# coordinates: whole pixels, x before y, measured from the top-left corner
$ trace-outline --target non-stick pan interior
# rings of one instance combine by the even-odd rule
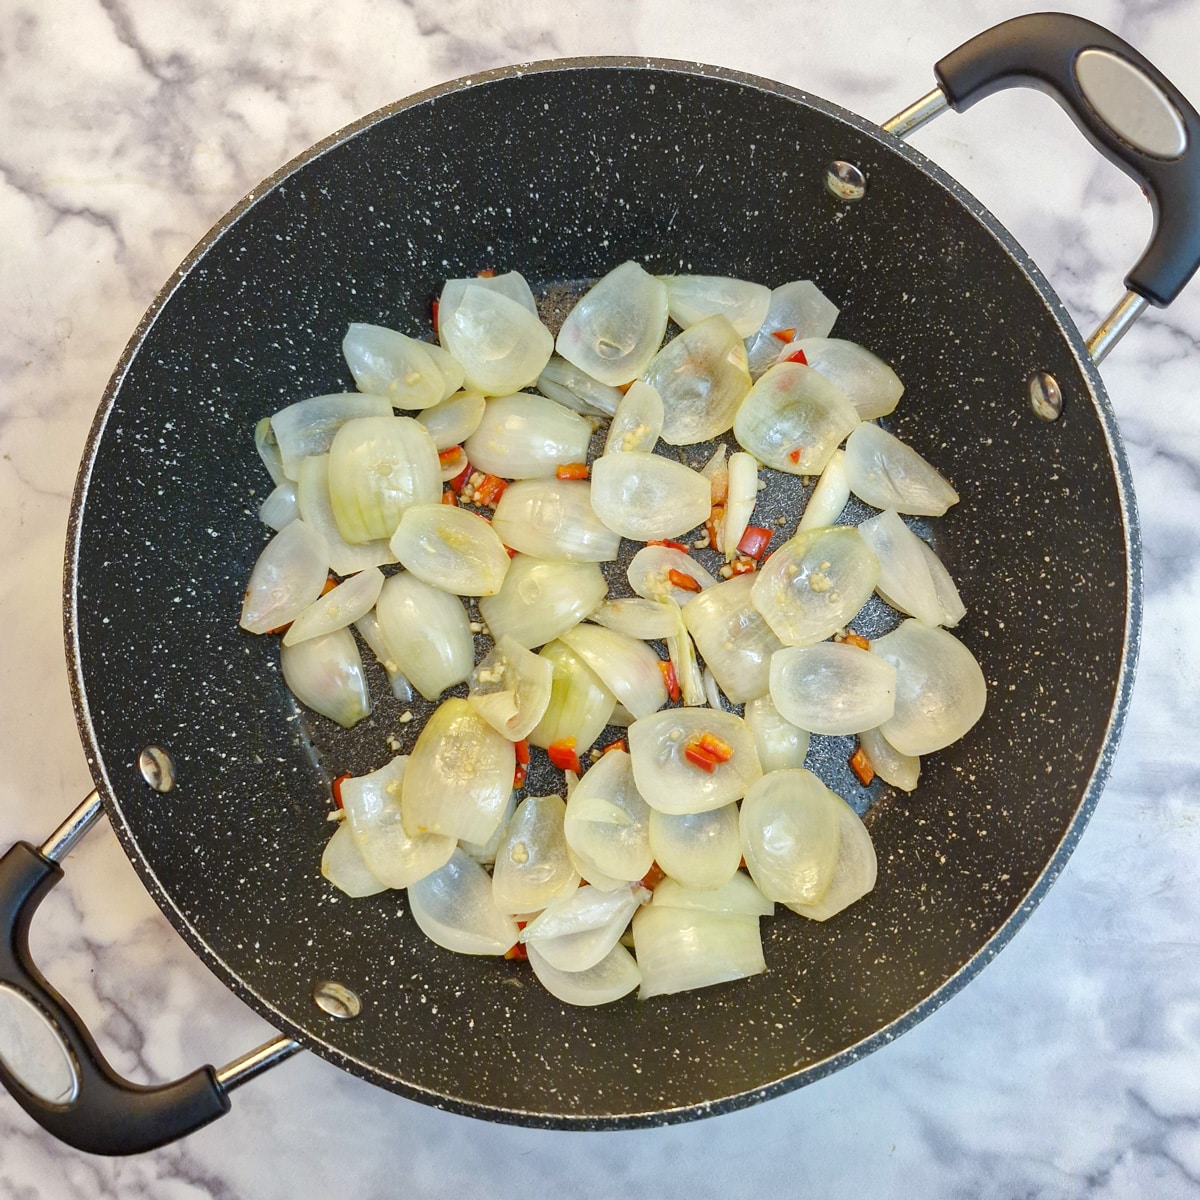
[[[708,68],[608,61],[545,65],[458,84],[386,111],[287,169],[217,229],[166,289],[122,361],[98,419],[80,479],[68,561],[68,634],[82,734],[119,835],[164,911],[224,980],[276,1024],[355,1073],[397,1091],[474,1114],[548,1125],[637,1124],[729,1108],[816,1077],[881,1043],[934,1007],[1000,946],[1059,868],[1099,790],[1128,684],[1126,666],[1136,624],[1135,547],[1122,461],[1106,404],[1066,317],[1021,253],[977,204],[912,152],[853,117],[791,90]],[[564,1009],[515,962],[460,957],[435,948],[414,928],[400,893],[351,902],[319,878],[331,775],[374,768],[416,735],[383,696],[373,719],[347,735],[299,708],[282,686],[274,640],[243,635],[236,623],[246,577],[266,537],[256,509],[271,486],[252,445],[254,422],[292,400],[353,386],[339,352],[347,323],[360,319],[422,334],[442,279],[487,268],[520,270],[538,288],[595,277],[629,257],[653,270],[737,275],[771,284],[811,277],[843,310],[835,334],[861,342],[892,363],[908,387],[891,426],[946,472],[963,499],[938,525],[938,547],[970,608],[959,634],[982,662],[990,691],[987,714],[964,743],[927,760],[913,796],[838,782],[867,818],[880,858],[879,884],[870,898],[823,926],[784,912],[763,924],[767,975],[705,991],[590,1010]],[[1040,369],[1056,376],[1066,399],[1060,421],[1041,422],[1027,404],[1026,377]],[[825,190],[826,163],[851,160],[869,175],[867,197],[849,205]],[[362,1014],[339,1022],[312,1003],[316,980],[339,980],[362,998]],[[178,769],[174,791],[152,792],[136,767],[145,745],[165,747]],[[834,763],[849,743],[825,748]]]

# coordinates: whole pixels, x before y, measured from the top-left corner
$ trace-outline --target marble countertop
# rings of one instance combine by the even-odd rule
[[[894,1043],[816,1085],[749,1110],[680,1127],[619,1133],[556,1133],[498,1126],[436,1111],[373,1088],[310,1055],[300,1055],[235,1094],[233,1114],[178,1144],[132,1160],[97,1160],[57,1145],[0,1096],[0,1194],[14,1198],[408,1196],[774,1195],[1111,1197],[1200,1195],[1200,766],[1200,533],[1200,283],[1169,310],[1145,316],[1102,370],[1126,441],[1143,524],[1146,634],[1125,735],[1100,806],[1060,879],[1009,947],[957,997]],[[95,408],[124,343],[162,282],[213,222],[261,179],[312,142],[385,103],[445,79],[501,64],[562,55],[635,54],[705,61],[774,77],[882,121],[930,89],[932,62],[986,25],[1028,9],[1012,0],[870,0],[854,5],[773,0],[579,0],[575,3],[450,0],[171,4],[147,0],[0,0],[0,503],[4,572],[0,582],[0,765],[0,839],[42,841],[91,786],[70,703],[61,636],[62,556],[73,478]],[[116,1067],[138,1081],[160,1080],[235,1057],[272,1033],[198,962],[150,900],[105,823],[76,852],[33,929],[34,950],[47,974],[87,1019]],[[997,214],[1043,269],[1086,334],[1112,304],[1149,231],[1149,213],[1135,186],[1087,148],[1052,102],[1025,91],[997,97],[964,116],[947,115],[913,139]],[[1200,0],[1066,5],[1122,34],[1200,102]]]

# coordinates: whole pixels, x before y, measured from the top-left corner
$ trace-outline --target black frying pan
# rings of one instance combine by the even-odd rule
[[[38,850],[21,842],[0,861],[0,885],[11,935],[0,958],[0,998],[48,1015],[66,1047],[75,1084],[39,1100],[5,1064],[0,1073],[19,1103],[62,1139],[92,1152],[129,1153],[163,1143],[227,1111],[229,1088],[300,1044],[381,1086],[458,1112],[538,1126],[592,1128],[671,1122],[738,1107],[819,1078],[878,1046],[931,1012],[998,951],[1057,875],[1100,794],[1128,698],[1140,619],[1139,553],[1127,468],[1093,356],[1036,268],[976,200],[891,133],[793,89],[723,70],[655,61],[583,60],[537,64],[457,82],[386,109],[314,148],[245,200],[202,243],[163,290],[126,349],[101,406],[78,479],[66,562],[66,627],[77,716],[99,794]],[[348,386],[337,345],[352,319],[421,331],[443,277],[517,267],[539,288],[576,287],[630,257],[655,270],[731,274],[772,284],[809,276],[842,307],[837,331],[890,360],[908,387],[892,427],[949,473],[963,499],[939,525],[939,546],[970,607],[961,635],[982,663],[991,695],[984,719],[964,742],[929,759],[913,796],[834,779],[865,813],[880,859],[879,885],[867,899],[824,926],[783,915],[763,924],[768,974],[730,986],[591,1010],[567,1009],[535,985],[521,964],[444,953],[419,934],[396,893],[350,902],[319,878],[330,776],[380,765],[398,714],[379,685],[374,723],[347,733],[300,709],[281,682],[275,645],[237,630],[241,592],[265,535],[255,513],[268,485],[253,448],[253,423],[288,401]],[[57,863],[102,806],[148,887],[175,926],[223,981],[288,1035],[259,1058],[217,1075],[210,1067],[158,1089],[117,1080],[70,1010],[31,964],[24,935],[37,903],[62,873]],[[1098,357],[1144,302],[1168,304],[1200,262],[1198,158],[1168,141],[1200,137],[1200,118],[1166,80],[1124,43],[1078,17],[1022,17],[974,40],[938,65],[939,85],[956,109],[1001,86],[1031,82],[1056,94],[1095,144],[1145,185],[1157,212],[1156,233],[1112,325],[1092,346]],[[1097,56],[1159,89],[1166,142],[1144,150],[1088,71]],[[1030,379],[1055,380],[1062,414],[1050,421],[1030,404]],[[844,772],[845,742],[824,740],[822,767]]]

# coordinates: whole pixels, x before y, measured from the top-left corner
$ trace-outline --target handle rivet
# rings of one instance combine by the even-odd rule
[[[144,748],[139,755],[138,763],[139,769],[146,783],[156,791],[165,793],[171,790],[175,783],[175,768],[170,756],[160,747],[151,745]]]
[[[827,189],[838,199],[848,202],[860,200],[865,194],[867,185],[866,176],[860,168],[853,164],[842,160],[834,160],[827,165],[825,171],[825,181]]]
[[[1053,376],[1045,372],[1036,372],[1028,378],[1028,389],[1031,406],[1035,414],[1040,418],[1047,421],[1057,420],[1062,414],[1063,399],[1060,387]]]
[[[335,981],[323,980],[316,983],[313,988],[313,999],[321,1010],[338,1020],[347,1020],[358,1016],[362,1009],[362,1003],[358,995],[349,988]]]

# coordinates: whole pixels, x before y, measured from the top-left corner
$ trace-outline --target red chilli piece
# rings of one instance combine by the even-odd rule
[[[456,461],[463,452],[461,446],[456,445],[440,451],[439,450],[438,455],[439,462],[442,466],[446,466]]]
[[[463,469],[459,474],[449,481],[449,487],[456,494],[461,493],[472,473],[472,468],[470,462],[465,462]]]
[[[736,548],[737,552],[755,560],[759,560],[773,536],[774,531],[761,527],[747,526]]]
[[[865,787],[870,785],[874,778],[876,773],[866,754],[860,745],[849,758],[849,765],[861,784]]]
[[[852,631],[848,631],[843,640],[846,643],[861,649],[866,650],[870,650],[870,641],[866,638]]]
[[[808,361],[803,351],[799,349],[781,361],[799,363],[803,365],[808,365]]]
[[[576,741],[574,737],[570,737],[551,743],[547,748],[547,755],[553,765],[563,771],[570,770],[577,774],[581,774],[582,770],[576,749]]]
[[[525,765],[518,762],[515,767],[514,771],[513,788],[516,789],[523,787],[527,776],[527,769]]]
[[[752,573],[755,571],[756,567],[752,559],[743,557],[734,560],[730,565],[731,577]]]
[[[684,553],[688,553],[690,548],[686,545],[677,541],[668,539],[658,539],[645,542],[646,546],[659,546],[666,547],[678,550]]]
[[[788,328],[790,329],[774,330],[770,335],[784,343],[790,343],[795,338],[796,328]]]
[[[507,960],[524,961],[528,961],[528,954],[524,943],[516,942],[510,949],[506,951],[503,957]]]
[[[458,500],[453,490],[446,489],[442,492],[441,503],[448,506],[458,506]]]
[[[705,731],[699,738],[699,746],[720,762],[729,762],[733,755],[733,748],[726,742],[709,731]]]
[[[649,869],[639,882],[644,887],[648,890],[652,891],[666,878],[666,874],[655,860]]]
[[[494,508],[507,488],[507,480],[487,473],[475,488],[474,493],[474,504],[481,506],[485,506]]]
[[[624,752],[628,752],[627,740],[623,739],[617,739],[603,747],[601,751],[602,755],[617,750]]]
[[[484,268],[477,272],[477,278],[494,278],[496,273],[494,269],[490,268]]]
[[[699,593],[702,589],[701,583],[688,573],[671,568],[667,573],[668,581],[674,586],[687,591]]]
[[[344,773],[331,780],[331,790],[333,799],[338,810],[344,808],[341,792],[342,784],[346,780],[353,777],[348,773]]]
[[[659,662],[658,666],[663,678],[671,702],[678,702],[682,696],[674,664],[668,660]]]
[[[434,331],[438,333],[439,327],[438,319],[439,317],[439,300],[434,298],[431,302],[431,323]]]
[[[787,458],[794,464],[798,464],[803,453],[803,447],[797,447],[788,453]]]
[[[697,742],[693,742],[685,746],[684,754],[687,761],[710,774],[714,772],[720,760]]]
[[[588,464],[584,462],[560,464],[556,467],[556,478],[563,480],[583,480],[588,478],[589,472]]]
[[[517,763],[524,765],[528,765],[530,761],[530,752],[528,739],[522,739],[514,743],[515,756]]]

